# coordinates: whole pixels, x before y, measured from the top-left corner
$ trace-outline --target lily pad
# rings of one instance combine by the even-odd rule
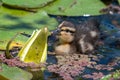
[[[10,80],[31,80],[32,78],[32,74],[19,68],[15,67],[10,67],[4,64],[2,64],[2,72],[1,70],[0,75]]]
[[[9,6],[11,6],[17,8],[25,8],[23,9],[32,8],[37,8],[42,7],[48,4],[49,3],[55,1],[53,0],[2,0],[3,4],[5,4]]]
[[[30,14],[30,12],[18,9],[14,9],[3,6],[1,6],[0,9],[0,14],[7,14],[15,16],[20,16],[18,17],[22,16],[25,16],[29,14]]]
[[[33,0],[33,4],[32,2],[31,4],[32,1],[16,0],[18,1],[14,0],[2,0],[4,4],[6,4],[15,8],[17,9],[11,9],[4,6],[1,7],[1,13],[4,13],[2,12],[7,13],[5,12],[11,13],[16,15],[20,14],[22,15],[26,14],[26,12],[16,8],[20,8],[22,9],[34,11],[35,10],[31,10],[34,8],[38,8],[37,11],[42,10],[46,11],[48,14],[57,15],[73,16],[77,16],[90,15],[99,15],[102,13],[99,13],[100,10],[106,7],[106,6],[102,1],[98,0],[88,0],[90,1],[86,0],[39,0],[35,1]],[[41,4],[41,8],[40,5],[37,4]]]
[[[99,15],[99,13],[100,15],[99,10],[105,7],[105,4],[103,3],[99,0],[59,0],[55,1],[55,2],[50,4],[50,5],[45,6],[47,7],[42,8],[47,11],[47,13],[56,15],[60,15],[73,16],[79,16],[88,14],[91,15]]]
[[[0,49],[6,50],[5,49],[7,44],[12,37],[17,33],[25,32],[26,33],[31,35],[33,31],[33,30],[42,28],[43,27],[48,27],[49,31],[50,30],[56,29],[54,28],[56,27],[58,23],[57,22],[54,18],[50,18],[46,13],[46,12],[41,11],[37,13],[31,13],[25,16],[20,17],[12,16],[14,15],[2,14],[0,16],[0,24],[1,22],[0,27]],[[24,44],[28,39],[29,38],[21,35],[19,35],[15,40],[14,44],[16,41],[17,45],[18,43],[20,44]]]

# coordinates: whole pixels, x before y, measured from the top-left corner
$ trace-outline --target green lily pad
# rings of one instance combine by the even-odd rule
[[[25,16],[20,17],[12,16],[14,15],[2,14],[0,16],[0,24],[1,22],[0,27],[0,49],[4,49],[5,50],[7,44],[10,39],[17,33],[24,32],[31,35],[33,31],[33,30],[42,28],[43,27],[48,27],[49,31],[50,30],[56,29],[54,28],[56,27],[58,23],[57,22],[54,18],[50,18],[46,13],[46,12],[41,11],[37,13],[31,13]],[[27,37],[20,35],[15,39],[15,41],[16,43],[23,44],[28,40],[28,37]]]
[[[0,8],[0,14],[6,14],[16,16],[20,17],[21,16],[25,16],[29,14],[30,14],[30,12],[18,9],[13,9],[2,6]]]
[[[54,3],[52,3],[49,5],[43,8],[45,10],[46,10],[47,13],[56,15],[60,15],[73,16],[78,16],[87,14],[94,15],[99,15],[99,13],[100,15],[99,10],[105,7],[105,4],[103,3],[99,0],[59,0],[55,1]]]
[[[38,8],[40,8],[36,10],[38,11],[41,10],[45,10],[48,14],[59,15],[72,16],[76,16],[91,15],[100,15],[101,13],[99,11],[107,6],[99,0],[40,0],[34,1],[34,0],[33,1],[33,3],[31,3],[32,1],[17,0],[2,0],[4,4],[9,4],[10,6],[14,6],[15,8],[16,4],[18,8],[21,8],[27,10],[34,8],[37,8],[36,6],[38,6],[38,4],[43,4],[42,5],[42,7],[40,7],[40,5],[39,6]],[[28,12],[17,9],[11,9],[4,6],[2,6],[0,12],[1,13],[11,13],[15,15],[25,15],[26,13],[30,13]],[[36,2],[38,1],[38,3]],[[35,5],[34,3],[35,2]]]
[[[15,67],[10,67],[4,64],[2,64],[2,72],[1,70],[0,75],[8,79],[9,80],[31,80],[32,78],[32,74],[19,68]]]
[[[30,8],[37,8],[42,7],[48,4],[49,3],[55,1],[53,0],[2,0],[3,4],[4,4],[17,8],[25,8],[23,9]]]

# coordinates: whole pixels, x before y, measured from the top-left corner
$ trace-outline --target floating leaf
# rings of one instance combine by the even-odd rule
[[[31,80],[32,78],[32,74],[21,69],[16,67],[10,67],[4,64],[2,64],[2,72],[1,70],[0,75],[8,79],[9,80]],[[0,80],[4,80],[5,79],[0,79]]]
[[[29,14],[30,14],[30,12],[18,9],[12,9],[7,7],[1,6],[0,9],[0,13],[3,14],[9,14],[15,16],[25,16]]]
[[[3,4],[5,4],[13,7],[20,8],[25,8],[23,9],[31,8],[35,8],[42,7],[48,4],[49,3],[55,1],[53,0],[2,0]]]
[[[47,53],[47,42],[48,32],[47,28],[42,28],[42,29],[34,31],[32,35],[26,43],[25,45],[20,51],[18,55],[19,56],[21,61],[27,62],[31,62],[38,63],[38,64],[42,62],[45,62],[46,61]]]
[[[49,5],[43,8],[43,9],[47,11],[47,13],[56,15],[60,15],[73,16],[78,16],[86,14],[95,15],[99,15],[99,13],[100,15],[99,10],[105,7],[105,4],[103,3],[99,0],[59,0],[55,1],[54,3],[52,3]]]

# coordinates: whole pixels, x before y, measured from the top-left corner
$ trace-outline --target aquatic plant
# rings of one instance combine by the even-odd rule
[[[51,64],[47,66],[47,69],[51,72],[56,73],[54,74],[59,74],[60,77],[62,77],[62,79],[67,80],[73,80],[78,76],[84,79],[91,79],[96,80],[100,79],[105,75],[103,71],[109,72],[113,70],[114,70],[114,66],[118,65],[115,63],[117,62],[108,62],[110,63],[106,65],[97,63],[98,59],[99,60],[101,59],[97,56],[93,55],[89,55],[75,54],[71,54],[73,55],[61,56],[56,56],[56,57],[58,60],[57,64]]]

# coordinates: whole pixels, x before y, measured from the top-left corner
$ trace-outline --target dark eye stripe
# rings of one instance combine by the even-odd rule
[[[75,33],[75,31],[72,31],[67,29],[65,30],[60,30],[63,31],[73,33]]]

